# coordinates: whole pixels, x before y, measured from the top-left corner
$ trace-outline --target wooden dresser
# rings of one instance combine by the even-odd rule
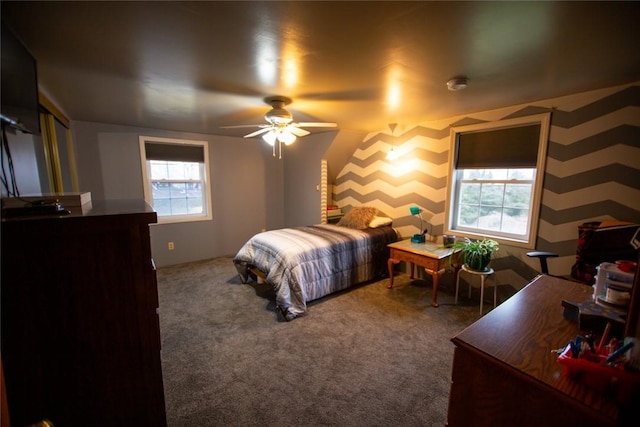
[[[580,333],[577,324],[563,317],[562,299],[581,302],[591,297],[592,288],[577,283],[547,276],[539,276],[522,290],[452,339],[455,347],[448,415],[448,427],[501,426],[543,426],[548,427],[637,425],[638,399],[623,407],[612,398],[601,395],[583,385],[562,375],[562,366],[556,362],[557,355],[552,350],[562,348]]]
[[[47,418],[57,426],[166,426],[166,418],[161,364],[156,275],[151,255],[149,224],[157,221],[156,213],[142,200],[92,202],[93,208],[83,214],[56,217],[6,218],[2,220],[1,323],[1,351],[9,413],[12,426],[24,426]]]

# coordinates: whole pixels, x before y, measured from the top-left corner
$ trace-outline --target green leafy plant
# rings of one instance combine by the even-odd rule
[[[490,239],[486,239],[472,240],[466,237],[464,240],[455,242],[452,247],[455,249],[461,249],[460,258],[469,268],[477,270],[484,270],[489,263],[493,254],[499,250],[499,244],[497,241]]]

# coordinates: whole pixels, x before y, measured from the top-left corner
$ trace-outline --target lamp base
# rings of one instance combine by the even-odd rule
[[[414,234],[411,238],[411,242],[414,243],[425,243],[426,239],[424,234]]]

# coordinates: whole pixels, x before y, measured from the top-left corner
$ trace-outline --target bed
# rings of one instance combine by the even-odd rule
[[[347,227],[342,225],[322,224],[274,230],[257,234],[244,244],[233,260],[242,282],[247,283],[260,278],[273,287],[276,295],[276,304],[285,319],[289,321],[307,312],[307,303],[358,284],[384,277],[388,274],[387,262],[389,255],[388,244],[398,240],[398,234],[391,224],[387,223],[379,226],[360,229]]]

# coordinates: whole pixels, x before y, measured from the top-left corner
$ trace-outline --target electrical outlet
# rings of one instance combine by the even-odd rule
[[[174,242],[170,241],[169,243],[168,241],[168,250],[172,251],[173,250],[175,249]]]

